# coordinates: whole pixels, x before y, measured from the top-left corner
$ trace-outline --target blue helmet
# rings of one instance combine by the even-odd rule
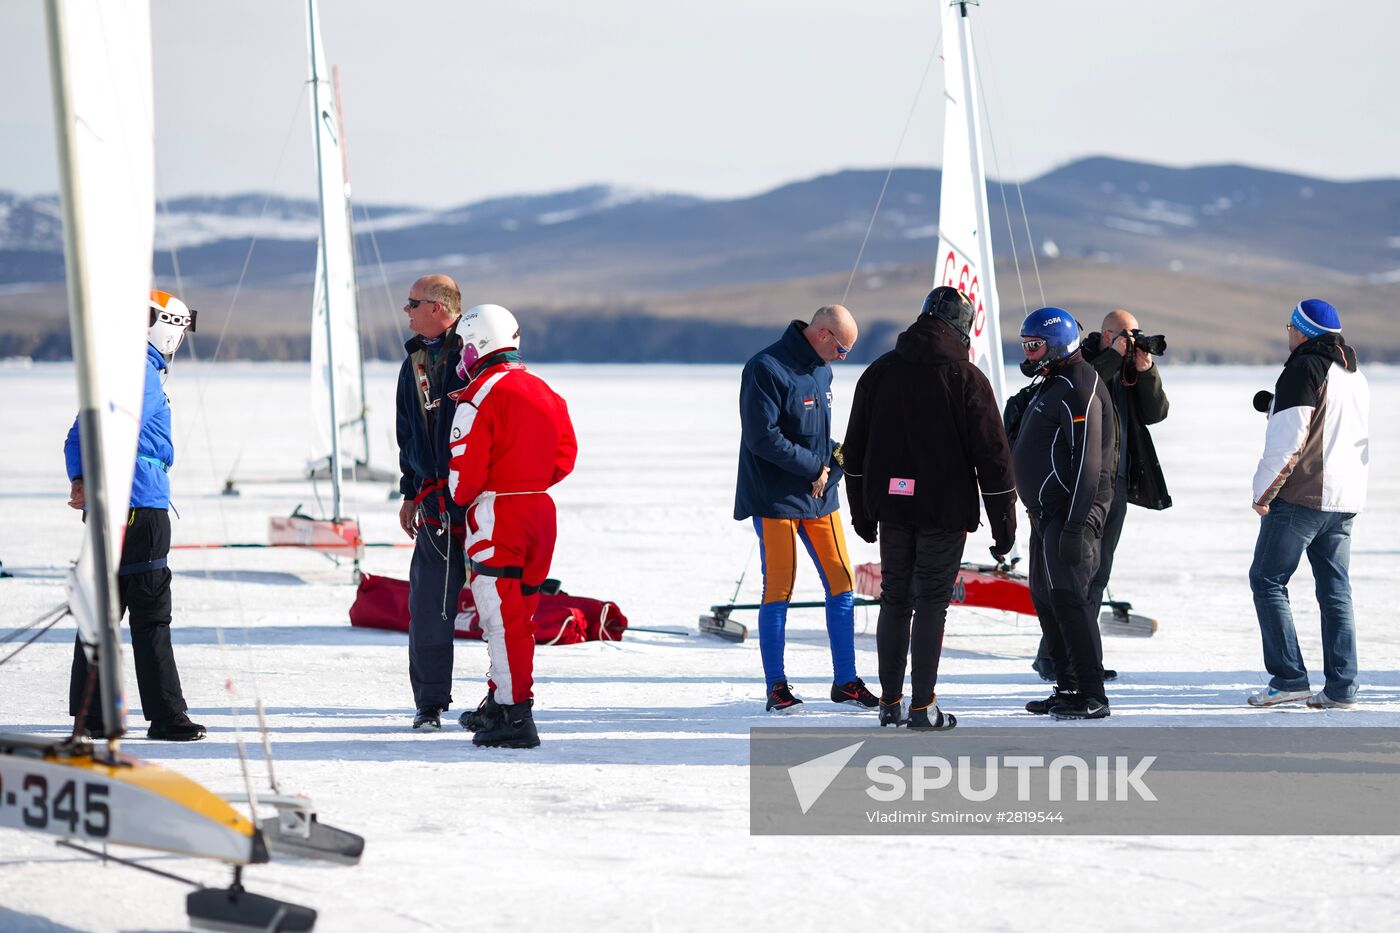
[[[1046,341],[1047,351],[1043,357],[1033,361],[1028,359],[1021,364],[1022,372],[1029,376],[1046,371],[1075,352],[1080,346],[1081,328],[1077,321],[1066,310],[1056,307],[1045,307],[1033,312],[1026,317],[1021,328],[1021,336],[1023,340],[1038,338]]]

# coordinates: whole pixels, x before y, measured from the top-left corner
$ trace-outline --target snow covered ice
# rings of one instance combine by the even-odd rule
[[[481,642],[457,643],[454,706],[440,735],[412,733],[405,635],[351,629],[345,615],[355,593],[349,570],[311,552],[174,550],[175,647],[192,716],[210,728],[207,740],[186,746],[147,742],[138,712],[127,748],[226,793],[242,790],[234,736],[253,737],[252,700],[264,698],[283,790],[311,794],[325,821],[366,836],[365,860],[353,869],[296,861],[248,869],[248,889],[317,908],[322,930],[814,928],[840,922],[894,928],[1023,928],[1090,903],[1096,923],[1119,929],[1210,926],[1279,930],[1323,913],[1343,927],[1374,928],[1398,912],[1393,874],[1400,846],[1393,838],[750,837],[746,731],[767,724],[756,636],[739,646],[695,634],[696,616],[729,597],[752,549],[751,527],[730,519],[737,444],[738,367],[551,367],[536,367],[568,401],[581,439],[578,471],[557,488],[560,533],[553,571],[569,591],[617,601],[634,625],[680,629],[686,636],[629,632],[621,643],[539,648],[536,716],[544,744],[534,751],[476,750],[454,719],[481,699],[486,658]],[[1396,632],[1400,432],[1400,372],[1374,365],[1370,504],[1356,522],[1352,556],[1361,690],[1357,712],[1247,709],[1244,694],[1266,683],[1247,576],[1258,521],[1248,504],[1265,425],[1250,398],[1273,383],[1279,368],[1167,368],[1170,419],[1152,429],[1175,506],[1162,514],[1130,509],[1112,591],[1162,622],[1153,639],[1106,639],[1113,718],[1082,727],[1400,725],[1400,632]],[[264,541],[268,516],[320,509],[309,482],[244,484],[240,498],[219,496],[224,480],[297,476],[313,445],[306,366],[190,363],[179,361],[170,380],[178,459],[173,475],[174,543]],[[64,600],[63,573],[79,549],[81,523],[67,502],[61,443],[77,407],[70,365],[0,366],[0,559],[16,578],[0,581],[5,633]],[[40,836],[0,830],[0,931],[179,929],[185,925],[182,886],[137,872],[105,868]],[[1033,619],[957,608],[951,610],[938,701],[966,725],[1033,724],[1021,705],[1047,691],[1028,666],[1039,633]],[[75,628],[67,619],[0,669],[2,729],[55,736],[67,731],[66,686]],[[788,674],[806,706],[781,725],[875,726],[875,716],[827,703],[831,667],[820,613],[794,611],[789,621]],[[368,365],[374,462],[393,470],[393,365]],[[404,541],[384,485],[353,484],[346,496],[369,541]],[[1322,658],[1309,570],[1304,564],[1291,587],[1304,656],[1317,671]],[[187,858],[134,853],[142,863],[225,885],[225,871]],[[857,613],[859,672],[875,682],[874,612]],[[406,577],[408,549],[369,549],[366,571]],[[836,366],[837,425],[842,424],[859,367]],[[795,599],[820,596],[816,572],[802,565]],[[877,559],[877,549],[848,535],[855,562]],[[754,556],[740,598],[757,598],[760,577]],[[972,536],[966,555],[982,560],[990,538]],[[139,704],[128,650],[127,702]]]

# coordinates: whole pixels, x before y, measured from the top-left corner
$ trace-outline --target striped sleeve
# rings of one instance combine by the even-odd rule
[[[1267,423],[1264,449],[1253,479],[1253,502],[1257,505],[1267,505],[1274,499],[1297,465],[1308,442],[1316,412],[1320,408],[1327,369],[1327,363],[1318,356],[1290,361],[1279,378]]]

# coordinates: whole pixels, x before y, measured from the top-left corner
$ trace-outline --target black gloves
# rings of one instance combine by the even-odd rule
[[[866,542],[874,544],[877,540],[877,522],[862,518],[852,516],[852,524],[857,536]]]
[[[1068,522],[1063,526],[1058,543],[1058,554],[1060,561],[1067,565],[1076,566],[1091,559],[1095,536],[1093,530],[1082,523]]]
[[[994,543],[991,549],[992,556],[999,562],[1015,547],[1017,522],[1015,509],[1016,501],[1013,489],[1006,492],[982,496],[987,516],[988,525],[993,535]]]

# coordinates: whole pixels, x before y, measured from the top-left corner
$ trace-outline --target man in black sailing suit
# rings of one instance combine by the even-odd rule
[[[1107,515],[1100,545],[1100,560],[1088,593],[1089,607],[1097,612],[1110,579],[1116,551],[1129,503],[1152,510],[1164,510],[1172,505],[1148,426],[1164,421],[1170,409],[1158,369],[1150,353],[1130,343],[1131,332],[1140,330],[1138,320],[1126,310],[1114,310],[1105,317],[1100,332],[1086,335],[1081,349],[1085,358],[1107,386],[1116,416],[1115,432],[1118,457],[1113,501]],[[1046,680],[1055,681],[1056,668],[1043,639],[1032,667]],[[1096,655],[1102,667],[1102,644],[1095,626]],[[1117,672],[1105,671],[1105,679],[1113,679]]]
[[[1099,540],[1112,499],[1116,466],[1114,454],[1114,412],[1104,382],[1079,352],[1080,327],[1065,310],[1051,307],[1031,312],[1020,331],[1026,357],[1022,372],[1046,377],[1020,419],[1012,455],[1018,493],[1030,516],[1029,578],[1031,594],[1058,676],[1054,695],[1026,704],[1027,711],[1060,719],[1097,719],[1110,715],[1101,668],[1095,650],[1098,607],[1088,604],[1088,594],[1099,559]]]

